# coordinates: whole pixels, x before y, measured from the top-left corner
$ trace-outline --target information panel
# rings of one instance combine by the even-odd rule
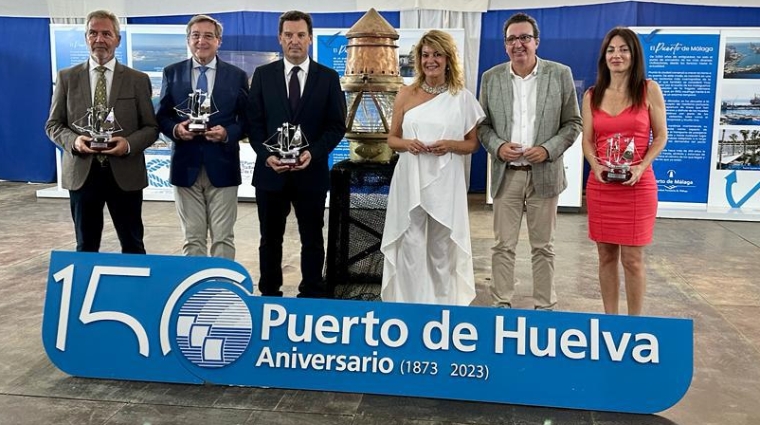
[[[760,39],[758,29],[682,28],[636,28],[643,45],[648,77],[661,85],[665,97],[668,129],[668,145],[653,165],[658,184],[660,205],[657,216],[760,221]]]
[[[653,166],[657,179],[660,202],[689,202],[706,203],[709,183],[709,167],[713,124],[712,113],[714,109],[717,65],[718,61],[719,39],[718,34],[663,34],[655,32],[640,36],[647,66],[647,77],[660,83],[666,102],[668,125],[668,144]]]

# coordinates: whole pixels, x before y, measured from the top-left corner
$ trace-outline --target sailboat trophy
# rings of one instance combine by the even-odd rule
[[[74,122],[73,125],[77,130],[89,134],[92,140],[84,143],[92,150],[100,151],[112,149],[117,144],[112,139],[112,134],[121,131],[122,128],[117,121],[112,107],[97,105],[87,109],[85,116]]]
[[[196,89],[188,95],[188,98],[175,108],[178,114],[189,119],[188,131],[201,133],[208,130],[208,123],[211,115],[215,114],[218,110],[210,94],[198,89]]]
[[[278,130],[264,142],[264,146],[270,151],[278,155],[282,164],[294,166],[298,164],[301,150],[308,146],[308,142],[299,125],[294,125],[286,122],[276,129]]]
[[[630,168],[634,161],[635,145],[634,137],[627,137],[623,138],[619,132],[612,137],[608,138],[605,153],[606,157],[600,160],[600,163],[609,169],[603,172],[602,177],[607,182],[624,182],[630,179],[632,175]]]

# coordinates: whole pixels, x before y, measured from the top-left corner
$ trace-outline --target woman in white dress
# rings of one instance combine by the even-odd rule
[[[464,88],[464,79],[454,40],[448,33],[436,29],[426,33],[415,46],[415,80],[413,84],[402,88],[396,96],[388,145],[400,154],[391,183],[381,250],[385,257],[381,296],[386,301],[438,304],[469,305],[475,296],[475,291],[468,215],[465,170],[465,156],[479,149],[475,126],[484,118],[484,113],[474,95]]]

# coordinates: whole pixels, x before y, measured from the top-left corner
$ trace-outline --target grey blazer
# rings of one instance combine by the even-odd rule
[[[158,134],[158,127],[151,98],[152,90],[149,78],[146,74],[122,65],[117,62],[115,68],[109,99],[109,106],[113,107],[115,116],[123,130],[114,135],[127,138],[130,146],[130,154],[120,157],[110,156],[109,161],[115,180],[121,189],[128,191],[140,190],[148,185],[147,173],[143,151],[156,141]],[[49,118],[46,123],[46,134],[63,151],[62,160],[62,187],[71,190],[79,190],[86,181],[94,155],[79,153],[73,150],[75,140],[80,133],[72,124],[83,117],[92,103],[88,62],[59,71],[52,101]]]
[[[583,128],[573,78],[570,68],[562,64],[538,58],[535,133],[534,146],[543,146],[550,156],[542,163],[533,165],[532,176],[534,188],[538,197],[547,198],[558,196],[567,186],[563,160],[563,154],[574,142]],[[500,146],[511,139],[512,130],[513,90],[510,62],[495,66],[482,75],[479,100],[487,118],[478,126],[478,137],[491,156],[491,195],[495,197],[500,188],[506,168],[508,164],[498,157],[497,152]]]

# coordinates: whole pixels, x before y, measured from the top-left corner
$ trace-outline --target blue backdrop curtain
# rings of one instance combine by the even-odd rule
[[[479,69],[481,73],[491,67],[506,60],[502,34],[504,21],[515,12],[524,11],[537,18],[542,33],[538,56],[567,64],[572,68],[575,79],[582,80],[584,89],[593,84],[599,48],[604,34],[613,26],[690,26],[735,27],[760,25],[760,8],[695,6],[652,3],[625,2],[619,3],[557,8],[489,11],[483,14]],[[44,124],[49,110],[52,87],[48,18],[0,18],[0,34],[13,41],[0,49],[0,90],[4,100],[0,104],[0,179],[37,182],[51,182],[55,180],[55,165],[54,146],[44,134]],[[212,15],[226,26],[221,50],[280,51],[277,39],[279,13],[259,12],[232,12]],[[314,27],[349,28],[364,12],[345,13],[313,14]],[[471,191],[485,191],[486,155],[482,149],[473,156],[471,183]],[[190,15],[128,19],[130,24],[186,24]],[[399,27],[399,12],[381,13],[395,27]]]
[[[0,51],[0,153],[0,179],[17,181],[48,182],[55,181],[56,176],[54,148],[45,135],[44,127],[50,105],[52,77],[49,42],[48,19],[40,18],[16,18],[0,17],[0,38],[6,41]]]
[[[280,13],[260,12],[234,12],[228,13],[209,14],[221,22],[224,28],[223,42],[219,50],[240,51],[265,51],[282,52],[277,40]],[[349,28],[364,15],[364,11],[344,13],[312,14],[313,28]],[[134,18],[127,19],[129,24],[186,24],[192,16],[188,15],[178,16]],[[382,16],[395,28],[399,28],[399,12],[381,12]]]

